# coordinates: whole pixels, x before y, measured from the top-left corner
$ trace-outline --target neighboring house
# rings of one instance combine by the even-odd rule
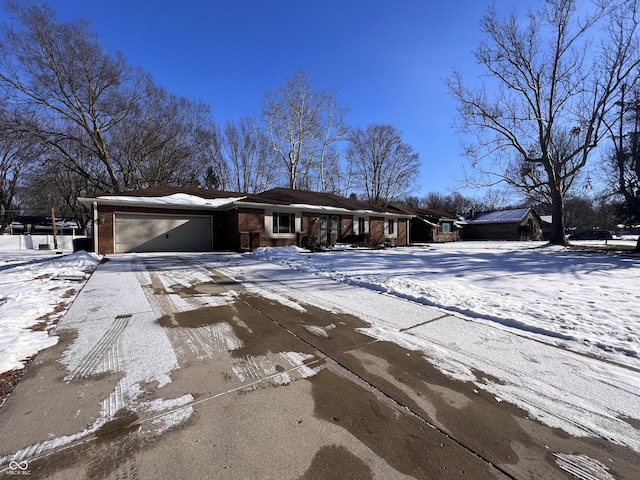
[[[531,208],[516,209],[488,212],[480,214],[463,222],[463,229],[462,236],[466,240],[540,240],[542,236],[542,223],[538,214]]]
[[[451,242],[460,240],[460,226],[458,217],[452,213],[436,209],[428,209],[416,208],[399,205],[391,205],[391,208],[411,216],[409,224],[409,243],[414,244],[434,242],[438,243],[447,242]]]
[[[542,235],[541,240],[548,240],[550,237],[552,225],[552,221],[553,221],[552,215],[540,215],[541,223]]]
[[[407,226],[410,216],[363,202],[330,194],[277,188],[258,194],[246,194],[196,188],[158,187],[103,196],[79,198],[80,202],[92,210],[94,250],[103,254],[131,252],[176,251],[251,250],[260,247],[318,244],[331,245],[338,243],[362,243],[368,245],[387,243],[407,245]]]

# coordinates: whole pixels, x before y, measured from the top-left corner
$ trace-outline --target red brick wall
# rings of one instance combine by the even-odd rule
[[[303,213],[302,218],[302,228],[303,236],[314,236],[319,237],[320,233],[320,215],[312,213]]]
[[[403,246],[407,245],[407,227],[408,221],[405,219],[398,219],[397,222],[398,234],[396,239],[394,239],[394,244],[397,246]]]
[[[370,217],[370,228],[369,243],[373,246],[378,245],[385,242],[385,238],[384,233],[384,227],[385,219],[382,217]]]
[[[235,237],[235,246],[234,250],[252,250],[259,247],[266,246],[265,241],[266,240],[264,228],[264,210],[260,209],[242,208],[237,210],[237,222],[235,230],[230,230],[229,234]]]
[[[114,253],[114,207],[110,206],[99,206],[98,209],[98,253],[103,254],[110,254]]]
[[[342,215],[341,218],[341,238],[349,237],[354,235],[353,226],[354,217],[351,215]]]
[[[283,238],[267,238],[265,230],[265,211],[261,209],[242,208],[238,210],[238,226],[237,230],[239,240],[237,248],[241,250],[252,249],[260,247],[283,247],[297,244],[298,238],[305,234]],[[304,231],[305,219],[303,216],[303,233]],[[307,217],[306,222],[311,220]],[[319,230],[319,222],[318,224],[318,232]]]

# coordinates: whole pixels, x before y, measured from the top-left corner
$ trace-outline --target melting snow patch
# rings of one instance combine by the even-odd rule
[[[326,338],[329,338],[329,335],[325,328],[317,326],[311,325],[305,325],[304,328],[314,335]]]
[[[190,404],[161,415],[152,420],[152,424],[155,428],[155,430],[148,429],[141,432],[141,433],[146,434],[160,435],[175,426],[177,426],[187,421],[191,416],[193,412],[193,408]]]
[[[151,412],[159,412],[164,411],[175,408],[184,406],[194,401],[194,397],[190,394],[186,394],[178,398],[172,399],[156,399],[151,401],[145,402],[142,406],[144,410]]]
[[[596,460],[582,454],[578,455],[555,453],[556,462],[561,469],[573,475],[580,480],[615,480],[615,478],[608,473],[609,468]]]
[[[225,345],[228,351],[233,351],[241,349],[244,345],[243,341],[237,337],[231,325],[225,322],[220,323],[216,324],[211,327],[213,334],[219,343]]]
[[[285,306],[296,310],[302,313],[306,313],[306,309],[296,302],[284,296],[271,291],[266,290],[258,286],[254,286],[248,283],[244,285],[246,291],[253,294],[263,297],[267,299],[275,301]]]
[[[302,378],[307,378],[315,375],[322,367],[311,368],[303,362],[310,359],[315,357],[310,354],[305,354],[297,352],[282,352],[281,354],[292,366],[297,367],[296,370]]]

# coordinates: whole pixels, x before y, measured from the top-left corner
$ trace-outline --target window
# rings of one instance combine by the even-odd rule
[[[393,219],[388,219],[388,230],[387,234],[391,236],[395,234],[395,220]]]
[[[274,234],[285,233],[295,233],[295,214],[291,213],[283,213],[273,212],[272,217],[272,231]]]
[[[446,223],[442,223],[442,233],[447,234],[451,233],[451,223],[449,222],[444,222]]]
[[[366,233],[366,218],[364,217],[359,217],[357,220],[357,234],[362,235]]]

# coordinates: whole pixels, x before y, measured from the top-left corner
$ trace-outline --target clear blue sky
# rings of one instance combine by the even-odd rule
[[[101,43],[111,50],[120,50],[131,63],[151,73],[156,82],[172,93],[192,99],[200,99],[212,107],[214,120],[220,124],[243,116],[259,114],[264,93],[281,85],[298,70],[303,70],[313,79],[315,89],[337,90],[337,101],[350,107],[347,123],[364,127],[371,123],[391,123],[403,132],[403,138],[420,156],[422,164],[418,195],[455,189],[464,160],[460,153],[459,136],[451,126],[455,115],[455,103],[446,90],[443,81],[457,67],[469,82],[479,78],[472,52],[481,38],[479,23],[491,2],[505,17],[515,6],[520,13],[529,5],[539,6],[541,0],[458,0],[440,1],[418,0],[212,0],[151,1],[143,0],[88,1],[84,0],[45,0],[57,12],[59,20],[68,21],[78,17],[89,20]]]

